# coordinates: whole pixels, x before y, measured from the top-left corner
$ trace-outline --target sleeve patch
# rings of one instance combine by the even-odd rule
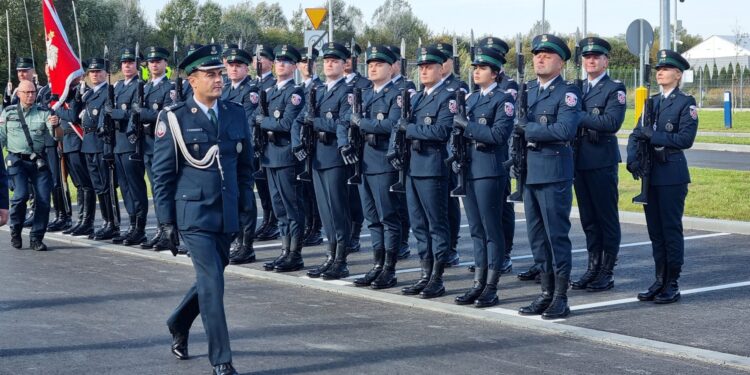
[[[514,99],[515,101],[517,98],[517,94],[518,94],[517,90],[513,89],[509,89],[505,91],[507,92],[505,93],[510,93]]]
[[[349,105],[353,105],[354,97],[355,96],[351,93],[350,92],[347,96],[347,101]]]
[[[403,96],[399,95],[398,94],[396,102],[399,108],[403,107],[403,102],[402,97]]]
[[[166,124],[163,122],[159,122],[156,129],[155,128],[155,133],[156,137],[161,138],[166,134]]]
[[[693,120],[697,120],[698,118],[697,108],[695,105],[691,105],[689,108],[690,112],[690,115]]]
[[[299,105],[301,102],[301,96],[297,94],[292,94],[291,99],[291,103],[295,106]]]
[[[515,112],[514,104],[509,102],[506,102],[504,105],[504,110],[505,114],[509,117],[513,117]]]
[[[574,107],[577,105],[578,99],[576,94],[571,92],[569,92],[565,94],[565,104],[570,107]]]
[[[457,113],[457,104],[455,100],[451,99],[448,104],[449,111],[454,114]]]
[[[624,105],[626,102],[626,93],[623,91],[617,91],[617,98],[619,103]]]
[[[252,104],[258,104],[259,100],[259,94],[256,92],[251,92],[249,97]]]

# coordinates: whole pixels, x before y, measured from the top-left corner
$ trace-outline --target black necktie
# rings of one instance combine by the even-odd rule
[[[208,110],[209,119],[214,126],[218,126],[218,119],[216,115],[216,113],[213,108],[212,108]]]

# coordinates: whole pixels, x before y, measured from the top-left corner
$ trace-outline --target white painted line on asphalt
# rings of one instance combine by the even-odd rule
[[[699,239],[729,235],[732,233],[711,233],[709,234],[699,235],[684,237],[684,241]],[[650,240],[649,241],[636,242],[623,244],[621,244],[619,248],[624,248],[642,246],[651,244]],[[414,268],[400,269],[396,271],[397,274],[404,273],[418,272],[422,269],[416,267]],[[534,256],[530,254],[526,255],[515,256],[510,259],[514,260],[530,259]],[[460,262],[458,266],[464,266],[473,265],[474,261]],[[576,253],[587,252],[586,248],[572,250],[571,252],[575,254]],[[364,276],[364,274],[360,274],[356,275],[350,276],[346,279],[351,279]]]
[[[734,288],[750,286],[750,281],[743,282],[738,282],[734,283],[717,285],[713,286],[689,289],[680,291],[681,295],[687,295]],[[636,298],[627,298],[623,299],[578,305],[570,307],[571,311],[577,311],[596,308],[631,303],[640,301]]]

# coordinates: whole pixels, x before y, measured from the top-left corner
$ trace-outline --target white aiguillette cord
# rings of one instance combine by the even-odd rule
[[[224,174],[220,159],[220,152],[219,145],[215,144],[210,147],[202,159],[198,160],[192,157],[184,141],[180,127],[175,114],[171,111],[166,111],[169,125],[172,134],[176,155],[178,155],[177,151],[179,150],[188,164],[195,168],[204,170],[210,168],[214,161],[216,161],[222,180],[224,180]]]

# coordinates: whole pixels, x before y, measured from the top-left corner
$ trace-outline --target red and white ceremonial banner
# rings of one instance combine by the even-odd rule
[[[55,110],[64,104],[70,91],[70,85],[77,78],[83,75],[80,59],[76,56],[69,42],[63,26],[54,7],[52,0],[42,0],[42,9],[45,31],[45,36],[47,55],[47,61],[49,72],[49,81],[51,94],[59,96],[59,100],[53,105],[52,109]],[[72,124],[75,131],[82,138],[83,132],[79,125]]]

